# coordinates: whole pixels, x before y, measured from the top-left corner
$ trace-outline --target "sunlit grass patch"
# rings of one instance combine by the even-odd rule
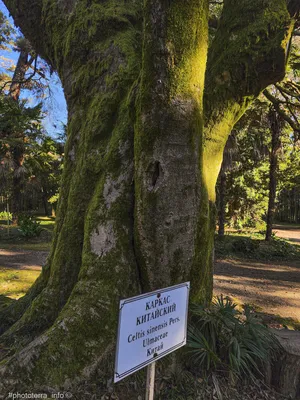
[[[21,270],[19,269],[7,268],[0,266],[0,294],[13,299],[17,299],[23,296],[28,290],[40,274],[40,271],[31,269]]]
[[[42,227],[48,229],[53,230],[55,222],[55,217],[38,216],[40,217],[36,217],[36,220],[41,223],[40,224]]]

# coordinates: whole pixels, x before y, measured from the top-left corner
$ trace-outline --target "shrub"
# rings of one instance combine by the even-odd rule
[[[24,214],[23,214],[18,217],[18,220],[19,230],[24,237],[29,238],[36,237],[40,235],[43,229],[40,225],[40,222],[36,221],[34,217],[30,215]]]
[[[189,327],[188,334],[188,345],[192,354],[192,366],[202,370],[209,374],[218,371],[222,371],[228,373],[233,380],[244,377],[249,377],[253,379],[257,376],[262,377],[263,366],[271,359],[271,355],[280,349],[280,345],[274,335],[260,321],[251,311],[250,306],[245,306],[243,312],[238,311],[235,304],[230,300],[222,296],[215,299],[210,308],[205,308],[199,305],[194,305],[191,310],[192,314],[192,321]]]
[[[240,252],[249,254],[254,253],[257,249],[259,244],[249,238],[245,237],[235,237],[231,244],[232,250],[232,251],[236,252]]]

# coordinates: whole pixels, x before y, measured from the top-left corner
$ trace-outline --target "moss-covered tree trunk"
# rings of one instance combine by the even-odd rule
[[[91,379],[97,370],[102,379],[111,377],[119,299],[190,279],[193,299],[208,303],[212,294],[212,269],[215,216],[215,185],[227,136],[248,105],[266,85],[283,77],[286,58],[285,49],[290,37],[293,21],[283,0],[225,1],[223,15],[206,63],[208,35],[208,0],[110,0],[104,1],[82,0],[72,1],[36,0],[29,5],[26,0],[6,0],[5,4],[39,53],[57,70],[61,78],[68,106],[68,135],[63,180],[51,253],[40,277],[27,295],[1,313],[1,348],[4,360],[0,370],[0,393],[31,387],[74,388],[77,384]]]

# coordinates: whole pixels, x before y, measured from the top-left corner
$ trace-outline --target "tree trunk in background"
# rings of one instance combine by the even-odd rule
[[[68,105],[68,136],[61,192],[51,253],[41,275],[26,296],[0,314],[2,336],[0,340],[7,358],[0,368],[0,393],[31,387],[73,388],[100,375],[102,383],[112,377],[119,299],[146,291],[191,280],[191,299],[207,304],[212,297],[212,276],[215,217],[215,186],[222,160],[224,145],[233,125],[262,88],[284,76],[286,56],[285,47],[290,38],[293,21],[283,0],[275,0],[270,4],[262,0],[252,2],[227,0],[224,7],[223,18],[211,48],[205,77],[208,34],[208,0],[176,0],[169,2],[160,0],[105,2],[83,0],[63,2],[52,0],[36,0],[29,8],[27,0],[5,0],[6,5],[36,49],[59,72]],[[229,27],[242,15],[244,19],[236,30],[236,39],[232,40]],[[249,39],[247,28],[256,33]]]
[[[30,63],[28,63],[28,57],[29,55],[28,50],[21,50],[19,56],[15,70],[13,76],[9,91],[10,96],[16,101],[19,101],[22,86],[24,85],[25,77],[25,75],[30,65]]]
[[[271,109],[269,113],[269,118],[271,130],[272,139],[271,144],[270,159],[269,178],[269,196],[267,216],[266,236],[265,239],[266,241],[270,241],[272,236],[272,230],[275,211],[276,190],[277,184],[278,155],[281,145],[280,135],[282,127],[282,122],[280,118],[274,109]]]
[[[226,174],[223,167],[221,167],[220,175],[219,196],[219,203],[218,224],[218,235],[220,236],[224,236],[225,230],[225,212],[226,202],[225,198],[226,190]]]
[[[50,216],[49,208],[48,203],[48,196],[47,191],[43,186],[42,188],[42,199],[44,208],[45,216]]]
[[[13,219],[15,220],[22,210],[22,200],[23,178],[23,172],[22,168],[24,160],[25,147],[23,142],[24,138],[24,133],[20,132],[18,135],[14,135],[14,139],[18,139],[19,143],[15,145],[11,148],[11,152],[14,166],[13,167],[13,171],[12,196],[11,201],[12,207],[11,211],[13,215]],[[25,75],[30,65],[28,62],[28,58],[29,54],[27,50],[21,50],[19,56],[18,60],[13,76],[11,86],[10,84],[9,94],[14,101],[18,102],[19,100],[22,86],[24,85]]]
[[[227,201],[226,196],[226,171],[232,167],[234,156],[238,151],[236,139],[236,131],[232,130],[227,140],[224,150],[223,154],[223,158],[219,175],[218,179],[219,183],[218,188],[219,188],[218,193],[218,236],[224,236],[225,230],[225,213]]]

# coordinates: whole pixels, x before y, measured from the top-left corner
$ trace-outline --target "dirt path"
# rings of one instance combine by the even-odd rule
[[[218,260],[215,267],[214,284],[214,293],[218,295],[223,294],[234,298],[243,303],[247,303],[257,306],[267,313],[284,317],[289,317],[300,320],[300,262],[278,263],[266,263],[246,261],[226,260]]]
[[[41,270],[42,265],[45,263],[48,253],[47,251],[42,251],[20,250],[12,250],[0,249],[0,268],[20,269],[25,270]]]
[[[216,261],[214,280],[214,293],[227,295],[234,298],[243,303],[248,303],[257,306],[267,313],[284,317],[290,317],[300,321],[300,262],[282,262],[278,263],[270,262],[240,261],[225,259]],[[12,250],[0,249],[0,294],[4,294],[16,299],[25,292],[36,278],[45,262],[48,252],[16,249]],[[300,245],[300,229],[295,229],[291,227],[277,225],[273,228],[277,236],[282,237]]]
[[[298,229],[293,228],[292,226],[280,225],[274,225],[273,229],[273,233],[277,234],[275,235],[282,238],[283,238],[292,242],[300,245],[300,228]]]
[[[290,262],[264,262],[227,260],[219,260],[216,262],[214,278],[214,293],[218,295],[223,294],[234,298],[243,303],[247,303],[259,307],[265,313],[273,315],[279,315],[285,318],[292,318],[300,321],[300,261]],[[298,229],[283,225],[274,225],[274,231],[278,236],[300,245],[300,228]]]

